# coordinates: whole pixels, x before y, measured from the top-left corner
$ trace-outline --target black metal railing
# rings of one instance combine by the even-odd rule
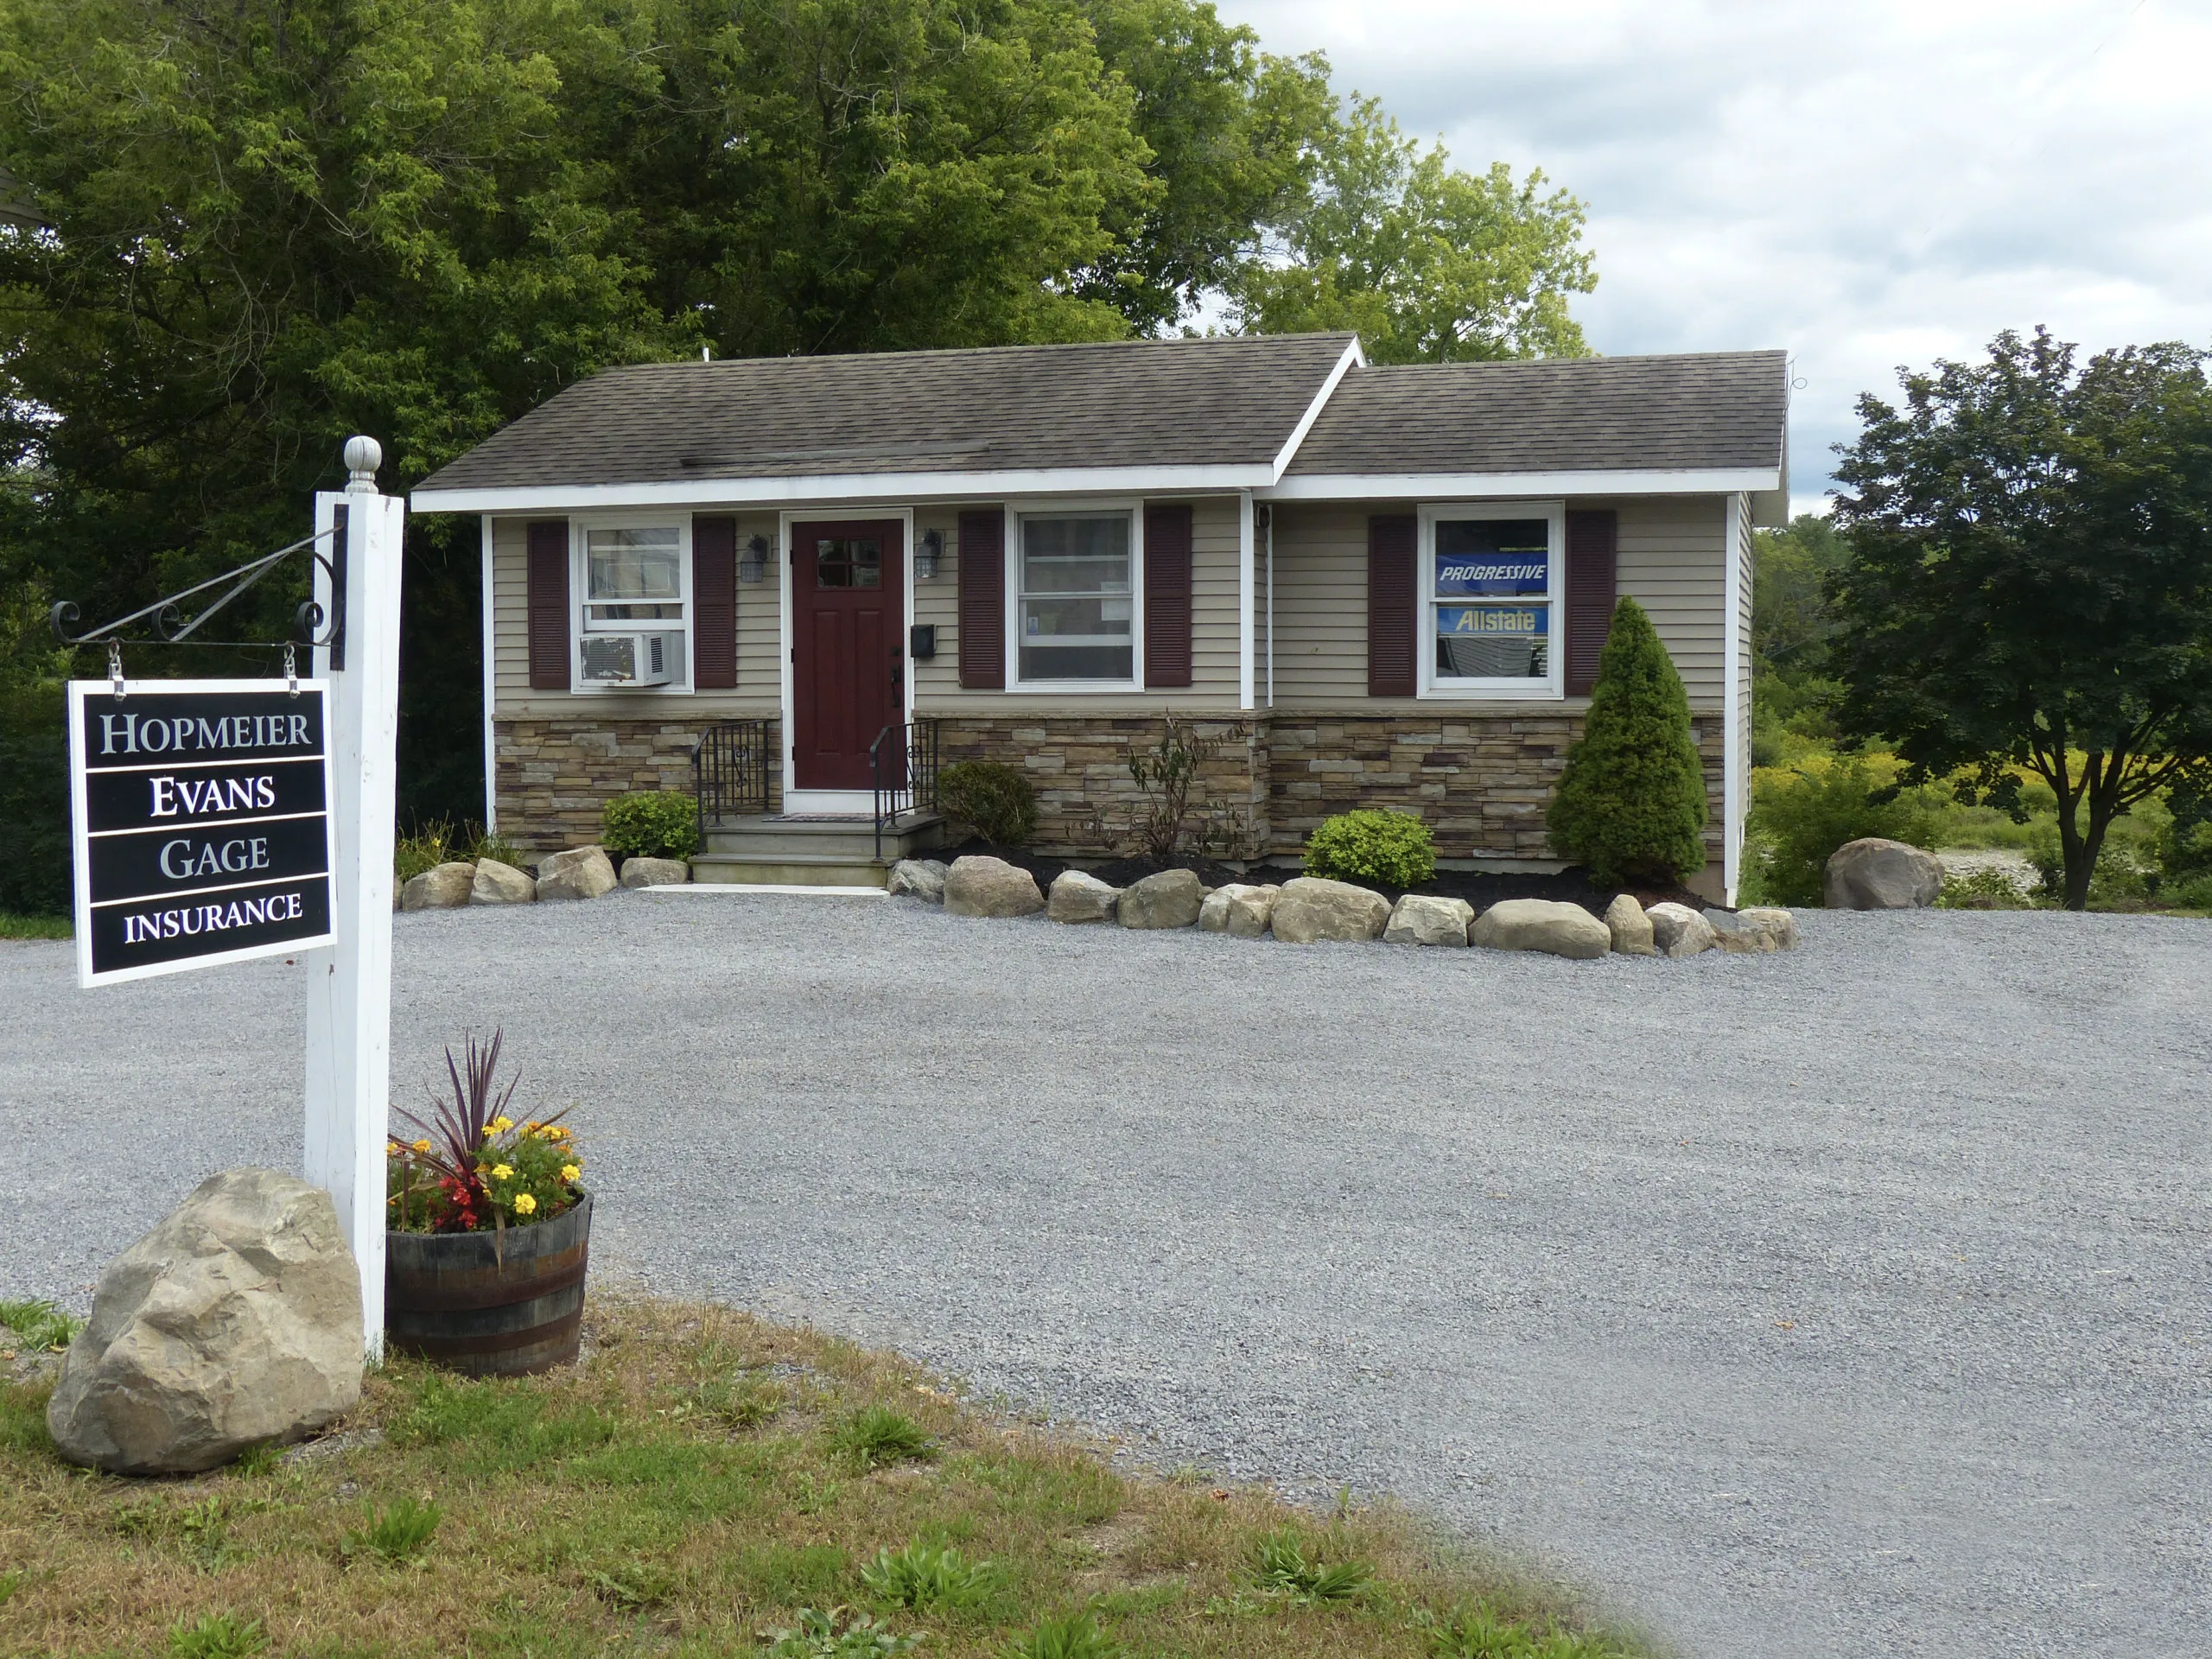
[[[935,809],[938,760],[938,723],[934,721],[919,721],[902,725],[886,725],[870,747],[869,756],[874,797],[874,857],[881,861],[881,837],[886,826],[908,812]]]
[[[692,764],[702,849],[708,828],[734,816],[765,815],[769,809],[771,770],[775,721],[764,719],[720,722],[706,729],[692,753]]]

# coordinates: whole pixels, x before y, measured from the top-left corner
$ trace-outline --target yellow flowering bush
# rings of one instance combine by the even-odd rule
[[[517,1122],[502,1109],[514,1091],[514,1083],[495,1096],[491,1084],[500,1040],[496,1033],[488,1047],[469,1041],[466,1071],[447,1053],[454,1094],[438,1101],[434,1123],[399,1113],[429,1135],[410,1142],[391,1136],[387,1142],[388,1225],[396,1231],[463,1232],[550,1221],[569,1211],[582,1197],[583,1159],[569,1128],[556,1121]]]

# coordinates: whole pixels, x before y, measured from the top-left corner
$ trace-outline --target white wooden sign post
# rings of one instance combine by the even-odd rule
[[[357,435],[344,448],[350,480],[345,492],[317,494],[315,528],[319,533],[343,526],[343,558],[330,559],[343,583],[334,588],[331,569],[316,564],[316,601],[336,626],[334,647],[317,647],[315,670],[330,685],[329,731],[334,779],[334,944],[299,957],[307,977],[304,1177],[329,1191],[360,1272],[366,1351],[381,1354],[385,1273],[385,1146],[389,1109],[390,1025],[401,579],[405,502],[378,493],[374,475],[382,454],[374,440]]]

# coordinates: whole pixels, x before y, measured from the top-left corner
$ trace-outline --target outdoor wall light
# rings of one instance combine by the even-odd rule
[[[915,561],[917,578],[921,581],[933,579],[938,573],[944,549],[944,532],[939,529],[932,528],[924,531]]]
[[[763,581],[766,559],[769,552],[769,543],[765,536],[755,534],[747,543],[740,563],[740,580],[746,584],[758,584]]]

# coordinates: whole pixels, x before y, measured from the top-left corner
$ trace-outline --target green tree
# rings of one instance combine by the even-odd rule
[[[1686,688],[1647,615],[1635,600],[1619,600],[1600,660],[1582,736],[1571,748],[1547,817],[1552,841],[1561,856],[1585,865],[1599,885],[1668,884],[1698,873],[1707,861],[1702,834],[1708,809],[1702,764],[1692,734]]]
[[[2024,818],[2018,766],[2044,779],[2056,797],[2065,905],[2082,909],[2110,823],[2139,800],[2212,764],[2212,397],[2202,351],[2175,343],[2105,352],[2077,368],[2075,348],[2038,329],[2031,340],[2002,333],[1982,363],[1940,362],[1932,372],[1902,372],[1903,410],[1867,394],[1858,405],[1865,429],[1839,465],[1838,518],[1854,556],[1828,582],[1840,625],[1829,649],[1846,690],[1837,717],[1846,733],[1891,740],[1908,763],[1904,787],[1971,768],[1959,798],[1987,801]]]
[[[1782,734],[1787,730],[1811,736],[1833,736],[1826,711],[1842,688],[1827,673],[1826,646],[1835,623],[1822,583],[1848,558],[1848,544],[1827,517],[1809,513],[1796,515],[1783,530],[1754,531],[1752,652],[1754,673],[1754,747],[1756,763],[1767,766],[1778,758]]]
[[[1270,235],[1227,283],[1232,321],[1246,333],[1293,333],[1346,328],[1359,332],[1371,361],[1404,363],[1585,355],[1589,348],[1568,311],[1569,296],[1595,288],[1594,262],[1581,243],[1585,207],[1565,190],[1545,191],[1541,170],[1517,181],[1502,162],[1479,175],[1452,168],[1441,143],[1424,149],[1383,113],[1376,99],[1354,97],[1316,135],[1313,186],[1270,226]]]

